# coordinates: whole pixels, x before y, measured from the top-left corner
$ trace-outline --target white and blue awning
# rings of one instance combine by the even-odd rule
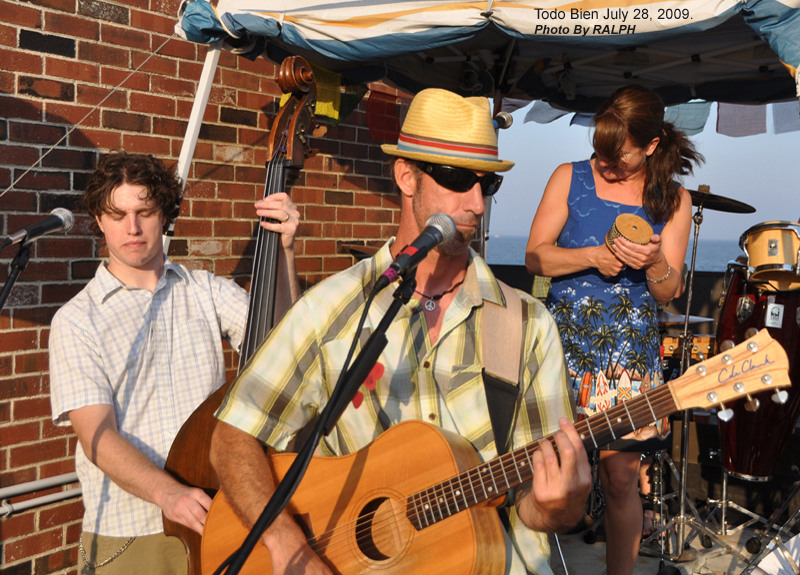
[[[319,2],[307,0],[221,0],[216,8],[204,0],[183,4],[177,31],[190,40],[206,44],[222,39],[254,57],[266,52],[275,62],[295,53],[358,84],[385,79],[412,93],[426,87],[442,87],[466,95],[482,95],[523,100],[546,100],[554,107],[590,113],[615,89],[627,83],[639,83],[656,90],[668,105],[696,99],[741,103],[760,103],[786,100],[797,96],[796,76],[800,57],[800,0],[623,0],[469,2],[366,0]]]

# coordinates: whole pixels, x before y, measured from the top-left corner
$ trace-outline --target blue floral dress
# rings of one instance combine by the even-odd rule
[[[663,383],[656,303],[648,289],[644,271],[627,268],[616,277],[606,278],[593,268],[577,273],[553,278],[547,301],[549,309],[559,327],[580,418],[587,417]],[[615,203],[598,198],[590,161],[572,163],[573,170],[568,199],[569,215],[558,239],[558,246],[569,249],[601,245],[617,216],[623,213],[635,214],[647,220],[657,234],[661,233],[665,223],[654,224],[641,207]]]

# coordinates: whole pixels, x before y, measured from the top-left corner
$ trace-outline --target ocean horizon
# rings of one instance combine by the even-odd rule
[[[738,240],[705,240],[700,238],[698,242],[695,271],[718,272],[725,272],[729,262],[734,260],[743,253],[738,244]],[[486,259],[489,264],[514,265],[524,265],[526,247],[528,238],[524,236],[505,236],[493,235],[486,243]],[[692,242],[690,238],[685,264],[690,265],[692,253]]]

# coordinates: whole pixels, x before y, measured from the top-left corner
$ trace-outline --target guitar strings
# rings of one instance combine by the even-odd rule
[[[473,500],[477,491],[476,484],[485,486],[480,477],[481,470],[490,468],[492,485],[497,492],[497,470],[503,471],[503,478],[510,464],[518,468],[517,459],[524,454],[526,469],[512,473],[526,476],[513,482],[518,484],[532,477],[531,456],[539,447],[539,442],[549,438],[542,438],[537,441],[449,478],[429,488],[396,501],[401,510],[390,513],[373,511],[356,520],[341,524],[309,540],[310,544],[327,558],[332,559],[342,552],[352,553],[351,537],[364,542],[368,533],[372,533],[373,548],[379,548],[378,543],[394,540],[394,526],[402,524],[410,514],[409,508],[412,504],[416,511],[418,521],[423,528],[427,526],[420,519],[420,514],[424,515],[412,501],[416,498],[422,503],[422,494],[428,493],[428,504],[432,501],[439,505],[439,517],[431,510],[427,512],[435,518],[429,525],[451,516],[453,504],[458,512],[471,506],[464,490],[464,483],[470,483]],[[614,421],[621,417],[635,421],[653,421],[653,412],[667,414],[674,412],[676,407],[668,386],[660,386],[639,399],[629,400],[630,406],[620,404],[606,411],[609,421]],[[592,428],[587,420],[581,420],[575,426],[579,434],[585,433]],[[459,504],[452,489],[454,482],[461,487],[463,503]],[[608,423],[602,418],[597,420],[606,428]],[[553,440],[549,440],[558,454],[558,447]],[[358,522],[362,522],[364,526],[357,526]],[[416,529],[409,523],[409,529]],[[605,431],[600,428],[597,433]],[[356,528],[350,532],[355,523]]]
[[[510,460],[516,461],[516,457],[515,453],[526,452],[526,458],[530,458],[530,451],[535,451],[538,447],[538,443],[534,443],[530,445],[496,459],[489,463],[491,468],[496,468],[502,465],[498,460],[502,460],[506,462]],[[349,524],[343,524],[326,533],[322,533],[316,540],[318,544],[328,544],[331,549],[335,549],[333,539],[338,535],[337,531],[341,532],[341,530],[350,528],[354,522],[349,522]],[[395,516],[389,515],[379,521],[372,520],[372,528],[369,524],[368,518],[375,515],[375,512],[366,515],[361,519],[367,523],[366,528],[357,528],[355,532],[357,538],[363,535],[365,529],[370,529],[374,532],[381,529],[380,522],[395,521],[397,514]],[[674,405],[669,394],[665,394],[663,400],[654,396],[661,394],[652,393],[653,397],[651,399],[649,393],[648,398],[655,401],[649,403],[660,412],[665,405]],[[643,415],[649,415],[650,408],[646,406],[646,401],[641,401],[641,407],[634,406],[634,409],[629,410],[632,416],[635,414],[638,416]],[[433,488],[435,494],[437,494],[436,499],[439,499],[438,494],[445,492],[444,487],[444,483],[452,483],[454,479],[461,477],[461,475],[449,479]],[[450,498],[445,496],[448,503],[447,516],[452,514],[449,509]],[[467,473],[468,478],[473,476],[477,468],[476,468]],[[404,500],[400,500],[400,503],[409,501],[409,497]],[[624,408],[615,411],[622,413]],[[420,492],[411,496],[412,498],[422,492]],[[583,420],[584,426],[589,427]],[[347,533],[340,533],[346,537]],[[404,510],[403,515],[408,515]],[[557,450],[557,446],[553,445]],[[486,466],[478,466],[482,468]]]

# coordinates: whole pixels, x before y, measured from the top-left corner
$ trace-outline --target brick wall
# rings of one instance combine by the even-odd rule
[[[87,283],[105,252],[78,200],[99,154],[112,148],[153,154],[176,163],[206,50],[174,37],[114,94],[111,90],[172,35],[178,0],[38,0],[0,3],[0,188],[4,190],[30,167],[34,167],[0,199],[0,230],[4,236],[60,206],[74,211],[77,223],[67,236],[48,236],[34,243],[31,260],[0,314],[0,488],[72,471],[76,439],[69,429],[55,428],[50,421],[47,344],[50,320],[57,309]],[[274,79],[276,66],[262,59],[253,62],[222,53],[170,252],[172,259],[222,275],[232,276],[244,285],[249,280],[253,234],[252,203],[263,188],[268,131],[280,94]],[[299,273],[306,286],[352,264],[352,258],[340,249],[342,243],[376,243],[392,234],[399,218],[385,159],[366,128],[365,102],[359,109],[315,144],[323,153],[310,160],[291,192],[303,215],[297,247]],[[0,519],[0,575],[74,573],[82,505],[78,498]],[[1,253],[0,280],[5,283],[16,246]],[[382,92],[393,93],[387,86],[373,86]],[[62,488],[32,494],[41,496]]]

